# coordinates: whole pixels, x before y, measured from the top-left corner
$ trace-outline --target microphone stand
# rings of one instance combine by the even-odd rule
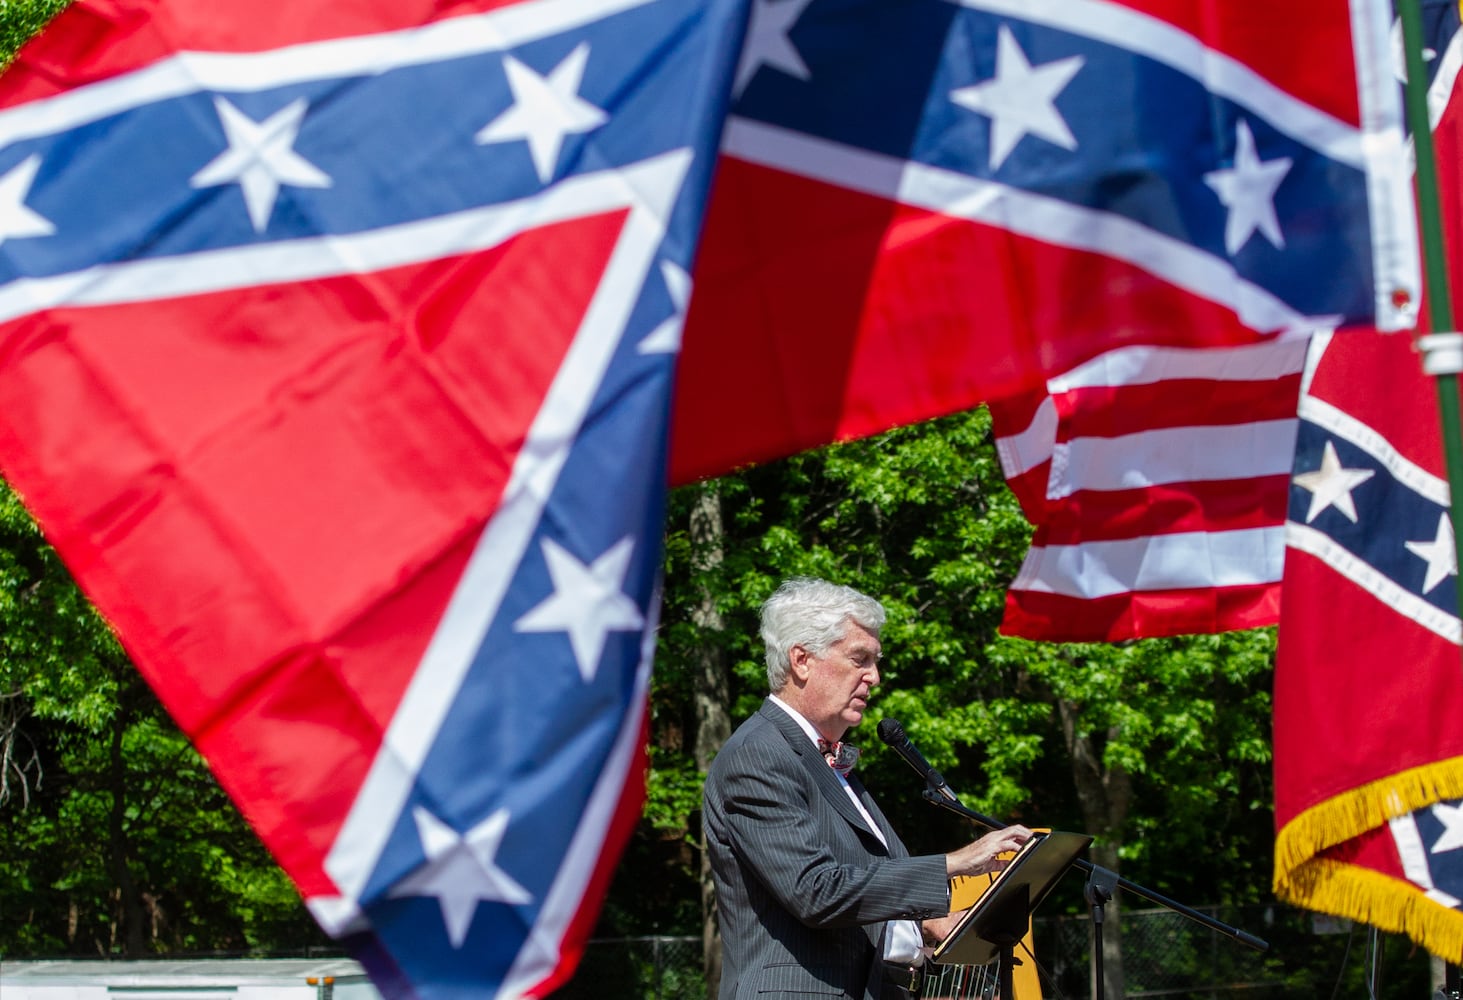
[[[1112,898],[1114,888],[1119,887],[1166,908],[1257,951],[1268,951],[1268,942],[1236,927],[1227,924],[1080,858],[1073,861],[1073,866],[1087,872],[1089,877],[1084,895],[1091,907],[1094,926],[1094,957],[1096,976],[1096,1000],[1103,1000],[1104,990],[1102,959],[1102,926],[1106,902]],[[927,786],[922,794],[926,800],[990,830],[1003,829],[1009,825],[965,807],[948,787],[940,773],[932,769],[926,775]]]
[[[1090,867],[1089,878],[1084,891],[1084,895],[1091,908],[1091,917],[1094,933],[1093,942],[1093,964],[1096,993],[1096,1000],[1102,1000],[1105,995],[1105,963],[1103,932],[1105,917],[1105,904],[1111,899],[1119,878],[1115,872],[1095,865]]]

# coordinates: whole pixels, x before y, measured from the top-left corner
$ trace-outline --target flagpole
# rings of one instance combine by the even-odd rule
[[[1425,373],[1434,377],[1437,388],[1450,500],[1449,522],[1453,523],[1455,567],[1463,567],[1463,540],[1452,512],[1456,498],[1463,497],[1463,427],[1460,423],[1459,374],[1463,372],[1463,334],[1456,332],[1444,240],[1438,178],[1427,98],[1427,73],[1423,55],[1423,27],[1419,0],[1397,0],[1396,9],[1401,21],[1406,76],[1405,105],[1414,150],[1416,191],[1427,299],[1429,333],[1418,339]],[[1463,617],[1463,582],[1455,574],[1455,588],[1461,621]]]
[[[1407,118],[1413,142],[1416,190],[1430,333],[1419,339],[1424,372],[1436,380],[1449,492],[1449,516],[1454,535],[1455,569],[1463,569],[1463,544],[1453,512],[1463,492],[1463,429],[1460,425],[1458,377],[1463,370],[1463,335],[1456,330],[1449,280],[1436,162],[1427,97],[1428,84],[1423,55],[1423,27],[1419,0],[1396,0],[1395,6],[1401,22],[1406,83],[1404,89]],[[1460,618],[1463,622],[1463,578],[1454,576]],[[1451,974],[1463,961],[1463,956],[1442,957]]]

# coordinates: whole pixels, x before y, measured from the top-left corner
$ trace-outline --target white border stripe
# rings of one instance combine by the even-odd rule
[[[537,196],[354,234],[331,235],[97,266],[57,276],[19,279],[0,287],[0,322],[61,305],[92,306],[127,303],[369,272],[486,249],[531,228],[597,212],[623,209],[639,184],[658,181],[664,174],[666,159],[689,154],[674,153],[617,171],[571,177]]]
[[[538,0],[474,15],[467,15],[399,31],[295,45],[259,53],[183,52],[139,70],[0,113],[0,146],[70,129],[153,102],[201,92],[252,92],[303,82],[344,77],[377,75],[401,68],[508,49],[602,19],[655,0]]]
[[[1443,52],[1437,54],[1438,64],[1427,94],[1430,123],[1435,129],[1452,99],[1460,70],[1463,66],[1463,29],[1454,33]]]
[[[1457,616],[1446,613],[1397,584],[1319,530],[1291,521],[1285,527],[1287,545],[1311,555],[1392,609],[1451,643],[1458,644],[1463,637],[1463,629]]]
[[[311,911],[336,936],[350,928],[357,917],[359,899],[395,824],[382,818],[399,816],[416,776],[516,572],[606,368],[663,238],[664,226],[692,159],[688,151],[662,156],[626,173],[616,186],[631,209],[622,234],[570,350],[543,403],[514,469],[501,507],[482,534],[439,625],[386,732],[381,749],[324,864],[342,897],[311,899]],[[601,774],[599,787],[607,782],[609,771]]]
[[[1434,886],[1430,868],[1426,861],[1427,851],[1423,844],[1413,814],[1408,814],[1390,819],[1388,823],[1391,835],[1398,850],[1402,868],[1407,878],[1425,890],[1431,890]]]
[[[1313,334],[1308,343],[1298,402],[1298,415],[1304,402],[1310,395],[1310,389],[1321,359],[1335,335],[1335,330],[1319,330]]]
[[[1265,289],[1241,279],[1231,264],[1125,218],[977,178],[863,150],[743,118],[732,117],[723,136],[723,152],[749,162],[780,169],[853,190],[980,223],[1061,246],[1090,251],[1130,263],[1178,287],[1232,309],[1246,325],[1261,331],[1279,330],[1290,336],[1335,324],[1331,319],[1301,315]]]
[[[1093,541],[1075,545],[1033,546],[1010,590],[1056,594],[1085,600],[1127,593],[1193,588],[1208,588],[1272,583],[1280,581],[1284,554],[1284,532],[1280,526],[1217,532],[1188,532],[1114,541]]]
[[[1450,909],[1456,909],[1463,905],[1463,901],[1436,886],[1428,860],[1429,851],[1424,844],[1416,823],[1415,812],[1389,820],[1389,829],[1397,849],[1405,876],[1423,891],[1428,899]]]
[[[1365,452],[1386,469],[1391,476],[1408,488],[1434,503],[1445,507],[1449,506],[1449,489],[1447,481],[1427,471],[1404,456],[1379,432],[1331,404],[1314,396],[1305,395],[1300,399],[1299,416],[1313,423],[1335,436],[1342,438]]]
[[[584,899],[586,888],[603,853],[606,834],[618,810],[640,742],[659,619],[661,590],[657,586],[643,635],[641,658],[628,709],[615,742],[607,758],[601,776],[592,793],[558,873],[545,898],[540,917],[516,957],[496,997],[506,1000],[526,995],[527,990],[541,982],[559,963],[565,936]]]
[[[1132,51],[1201,81],[1210,92],[1254,111],[1274,126],[1306,144],[1321,150],[1330,158],[1361,168],[1364,155],[1362,134],[1348,124],[1300,100],[1266,80],[1243,63],[1205,46],[1200,40],[1173,25],[1137,11],[1098,0],[950,0],[958,5],[1083,35],[1104,43]]]

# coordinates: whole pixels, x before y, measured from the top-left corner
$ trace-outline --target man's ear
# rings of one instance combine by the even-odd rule
[[[789,652],[789,661],[790,675],[800,682],[805,683],[810,675],[812,667],[811,661],[812,657],[806,648],[801,645],[793,645]]]

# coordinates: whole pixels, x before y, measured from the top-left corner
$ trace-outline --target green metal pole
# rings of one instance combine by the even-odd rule
[[[1453,523],[1456,565],[1463,569],[1463,539],[1452,511],[1463,492],[1463,425],[1460,421],[1459,375],[1463,370],[1463,336],[1456,332],[1447,265],[1435,155],[1427,103],[1427,73],[1423,57],[1423,24],[1418,0],[1397,0],[1396,8],[1401,20],[1406,73],[1405,104],[1415,157],[1415,178],[1430,333],[1418,341],[1423,353],[1424,371],[1434,376],[1437,388],[1450,497],[1450,518]],[[1454,576],[1460,615],[1463,619],[1463,577]]]

